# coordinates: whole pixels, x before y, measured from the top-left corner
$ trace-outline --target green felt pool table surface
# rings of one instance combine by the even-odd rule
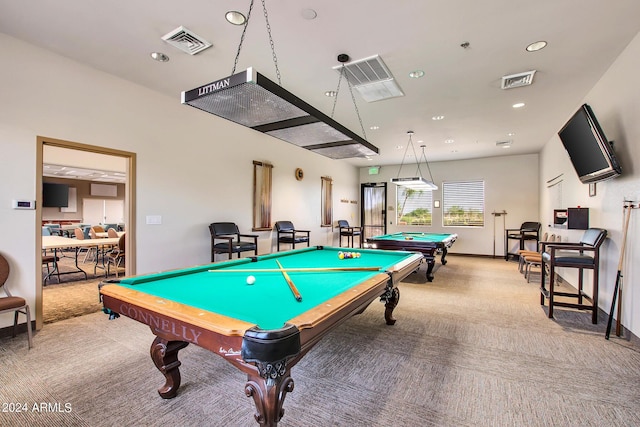
[[[248,258],[161,273],[122,279],[119,285],[133,290],[255,324],[262,329],[274,329],[282,327],[285,322],[351,288],[367,279],[387,270],[410,255],[409,253],[374,250],[350,250],[328,247],[318,250],[314,247],[260,256],[253,262]],[[282,273],[278,271],[277,259],[284,269],[354,267],[379,267],[376,271],[287,272],[302,297],[302,302],[297,302]],[[360,258],[338,259],[338,252],[360,252]],[[255,277],[255,284],[247,285],[247,276]],[[256,272],[245,272],[248,268]]]
[[[453,238],[457,237],[457,234],[447,233],[431,233],[409,232],[399,232],[390,234],[375,236],[370,239],[379,240],[399,240],[397,241],[413,240],[421,242],[440,243],[445,243]]]

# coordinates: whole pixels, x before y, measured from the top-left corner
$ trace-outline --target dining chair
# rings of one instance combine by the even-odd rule
[[[117,247],[110,251],[107,255],[107,277],[110,273],[110,266],[114,264],[116,279],[118,276],[119,267],[125,262],[125,238],[126,234],[122,234],[119,238]]]
[[[6,285],[7,280],[10,272],[10,267],[6,258],[0,253],[0,288],[6,296],[0,297],[0,314],[14,312],[13,337],[16,336],[18,320],[18,314],[25,314],[26,318],[27,333],[28,339],[28,348],[32,349],[32,326],[29,306],[24,298],[12,295]]]

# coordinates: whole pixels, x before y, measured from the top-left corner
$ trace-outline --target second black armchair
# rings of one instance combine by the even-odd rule
[[[209,225],[211,237],[211,261],[215,262],[215,254],[220,254],[227,253],[230,260],[235,252],[239,258],[241,253],[247,251],[253,251],[256,256],[258,244],[257,241],[258,235],[240,234],[237,224],[230,222],[216,222]]]
[[[277,250],[280,251],[280,243],[291,244],[294,250],[296,243],[307,243],[307,246],[309,246],[309,240],[310,230],[296,230],[292,222],[290,221],[279,221],[275,223],[275,227],[277,234]]]
[[[347,245],[350,247],[354,247],[354,237],[359,237],[359,247],[362,248],[362,227],[354,226],[350,226],[348,220],[338,220],[339,236],[339,246],[342,247],[342,237],[347,237]]]

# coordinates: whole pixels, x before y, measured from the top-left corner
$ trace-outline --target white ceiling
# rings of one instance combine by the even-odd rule
[[[392,2],[375,0],[265,0],[283,87],[329,116],[334,102],[323,94],[338,86],[337,55],[344,52],[356,61],[379,53],[406,96],[368,103],[354,93],[367,140],[380,149],[380,155],[369,161],[362,159],[343,160],[358,166],[396,164],[401,162],[408,139],[406,132],[412,130],[415,145],[426,144],[428,161],[463,159],[538,152],[581,104],[585,96],[640,29],[640,0],[542,0],[532,1],[510,0],[397,0]],[[231,9],[247,13],[251,1],[173,0],[48,0],[30,1],[0,0],[0,31],[165,94],[180,102],[181,92],[230,75],[243,29],[225,22],[224,14]],[[236,71],[251,67],[277,82],[261,1],[255,1]],[[162,36],[182,25],[211,42],[213,46],[192,57],[161,40]],[[362,131],[347,85],[342,84],[333,118],[361,136]],[[532,86],[501,90],[501,76],[536,70]],[[524,51],[527,44],[540,40],[549,42],[545,49],[532,53]],[[149,58],[152,51],[161,51],[171,58],[164,64]],[[409,78],[410,71],[421,69],[426,73],[422,79]],[[314,9],[318,16],[311,21],[303,16],[307,9]],[[495,142],[512,141],[510,150],[498,147]],[[516,101],[527,104],[522,109],[511,108]],[[431,120],[435,115],[444,115],[443,121]],[[194,109],[192,114],[206,114]],[[592,105],[597,116],[598,105]]]
[[[124,172],[109,171],[98,169],[92,169],[84,167],[75,167],[64,165],[59,165],[47,163],[43,163],[43,176],[50,177],[79,180],[101,182],[122,183],[126,183],[126,173]]]

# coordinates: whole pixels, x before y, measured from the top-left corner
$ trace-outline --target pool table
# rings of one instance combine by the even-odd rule
[[[157,390],[162,398],[174,398],[181,383],[178,352],[190,343],[203,347],[222,357],[247,375],[245,395],[253,397],[256,409],[254,417],[262,425],[275,426],[284,414],[283,405],[286,394],[295,388],[290,370],[325,334],[352,316],[361,313],[376,297],[385,302],[386,324],[395,324],[392,314],[400,296],[396,284],[419,267],[423,256],[417,253],[362,249],[352,249],[318,246],[146,275],[135,276],[106,281],[100,283],[100,293],[105,311],[113,317],[123,315],[148,325],[155,337],[150,350],[152,360],[165,378],[165,384]],[[339,252],[360,252],[360,257],[340,259]],[[255,283],[250,284],[249,276],[255,277]],[[296,300],[294,288],[302,299]]]
[[[441,261],[442,265],[446,265],[446,257],[448,250],[454,243],[457,239],[457,234],[447,233],[430,233],[408,232],[397,233],[375,236],[367,239],[368,247],[386,250],[417,251],[423,254],[428,265],[426,275],[428,281],[433,281],[434,276],[433,271],[435,264],[435,259],[437,252],[441,253]]]

